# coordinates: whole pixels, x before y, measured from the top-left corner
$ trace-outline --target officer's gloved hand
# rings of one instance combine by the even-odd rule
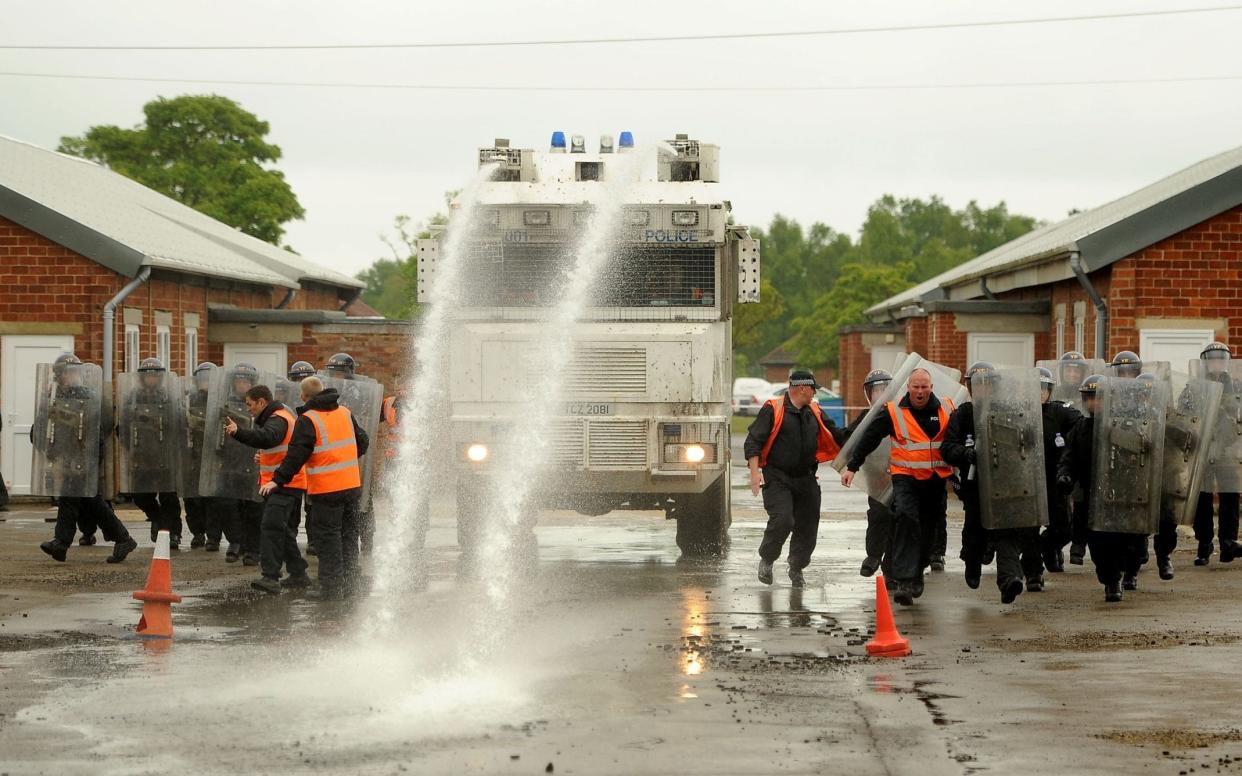
[[[977,463],[977,451],[973,448],[967,448],[965,454],[967,461],[972,465]]]
[[[1058,477],[1056,482],[1058,490],[1065,495],[1069,495],[1073,490],[1073,482],[1072,478],[1066,475],[1062,475]]]

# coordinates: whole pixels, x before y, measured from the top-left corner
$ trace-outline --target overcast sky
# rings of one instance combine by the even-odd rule
[[[280,163],[308,214],[288,228],[287,240],[304,256],[353,274],[387,252],[378,238],[399,212],[420,220],[443,207],[443,194],[469,176],[477,147],[506,136],[517,146],[543,147],[554,128],[595,137],[629,128],[640,142],[684,132],[722,146],[722,184],[740,222],[765,225],[775,212],[855,233],[869,204],[884,193],[911,196],[941,195],[954,206],[1005,199],[1012,210],[1051,220],[1113,198],[1205,157],[1242,143],[1242,80],[1199,83],[817,92],[651,93],[405,91],[51,80],[0,76],[0,133],[48,147],[95,124],[135,125],[145,102],[157,96],[215,92],[231,97],[272,125],[271,139],[285,151]],[[757,40],[527,47],[307,52],[63,52],[0,50],[0,71],[206,79],[592,87],[647,86],[904,85],[1242,76],[1237,54],[1242,24],[1242,11],[1018,26]],[[89,3],[42,0],[9,8],[0,44],[174,45],[312,43],[317,44],[647,36],[795,30],[1060,16],[1225,5],[1204,0],[811,3],[804,0],[680,2],[307,2],[217,0],[206,5],[157,2]]]

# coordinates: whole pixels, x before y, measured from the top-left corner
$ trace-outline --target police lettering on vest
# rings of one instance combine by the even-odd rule
[[[818,403],[812,401],[809,405],[818,425],[816,461],[822,463],[833,460],[839,452],[839,447],[828,430],[823,420],[822,411]],[[772,428],[759,456],[759,467],[767,467],[768,456],[781,428],[785,411],[784,397],[770,399],[765,403],[772,409],[773,415]]]
[[[307,484],[307,491],[311,496],[361,488],[361,476],[352,415],[346,407],[339,407],[331,411],[308,410],[304,413],[313,423],[316,435],[314,449],[304,468]]]
[[[259,455],[259,482],[261,487],[271,481],[275,472],[284,460],[288,451],[288,446],[291,439],[295,423],[295,419],[292,413],[283,407],[273,412],[271,416],[278,416],[285,420],[287,425],[284,437],[280,444],[274,447],[260,450]],[[308,487],[304,470],[299,470],[285,487],[292,489],[304,490]]]
[[[940,429],[934,438],[929,438],[908,408],[899,407],[896,402],[890,402],[885,406],[890,416],[893,432],[891,436],[890,474],[910,476],[920,480],[930,479],[934,475],[946,478],[952,476],[952,467],[945,463],[939,451],[947,428],[949,416],[953,409],[952,401],[942,398],[938,413]]]

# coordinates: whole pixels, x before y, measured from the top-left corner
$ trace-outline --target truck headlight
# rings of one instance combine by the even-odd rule
[[[650,221],[650,212],[646,210],[631,210],[626,212],[625,217],[626,224],[630,226],[646,226]]]
[[[525,210],[523,216],[525,225],[530,226],[546,226],[550,225],[550,210]]]
[[[487,446],[481,443],[473,443],[468,446],[465,452],[467,459],[478,464],[484,461],[488,458],[490,452]]]
[[[496,209],[487,209],[482,212],[480,216],[481,222],[484,226],[496,227],[500,226],[501,217],[500,210]]]
[[[691,443],[682,443],[680,444],[664,444],[664,461],[670,463],[688,463],[692,464],[709,463],[714,463],[716,459],[715,444]]]
[[[680,211],[672,211],[671,217],[673,225],[678,226],[693,226],[698,224],[699,220],[699,213],[695,211],[678,210]]]

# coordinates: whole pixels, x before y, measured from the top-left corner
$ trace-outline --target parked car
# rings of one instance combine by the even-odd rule
[[[764,400],[771,394],[772,386],[769,382],[760,378],[736,378],[733,387],[732,408],[734,414],[756,416]]]
[[[839,426],[844,427],[847,423],[845,415],[843,398],[838,394],[826,388],[821,387],[816,392],[815,397],[825,417],[830,419]],[[787,391],[789,386],[785,383],[773,385],[773,391],[764,399],[783,397]]]

